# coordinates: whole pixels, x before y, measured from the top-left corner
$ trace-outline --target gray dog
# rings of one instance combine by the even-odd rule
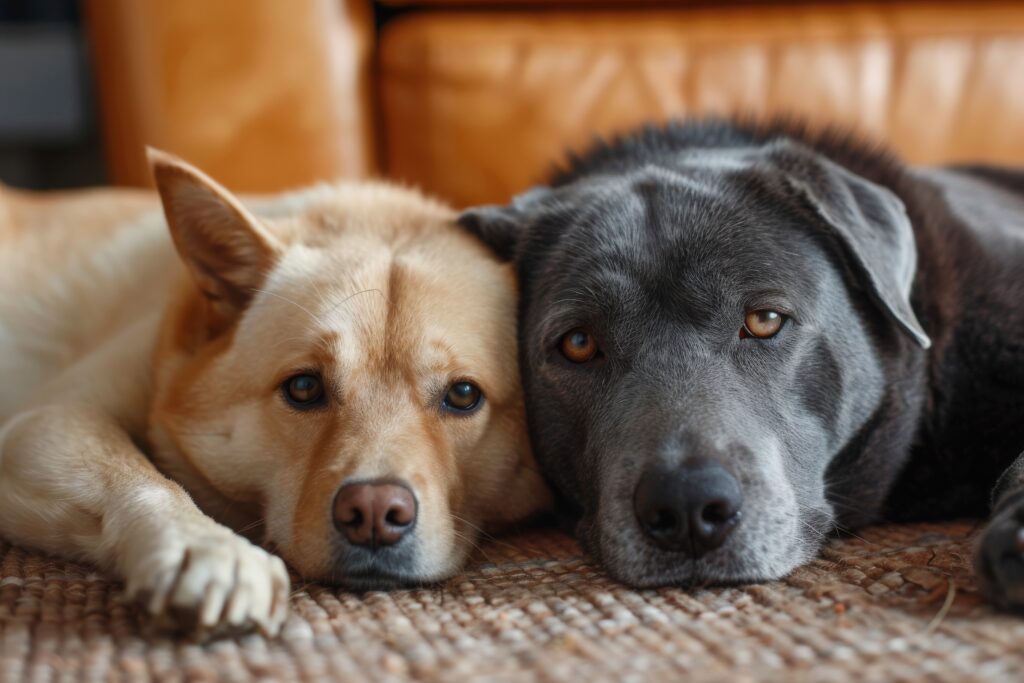
[[[997,604],[1024,606],[1024,455],[1017,459],[1024,444],[1024,173],[981,167],[913,169],[872,148],[835,134],[810,134],[791,124],[760,126],[724,121],[701,121],[636,132],[574,159],[549,187],[533,189],[507,206],[466,211],[461,222],[517,264],[522,283],[520,346],[532,438],[545,471],[579,518],[580,541],[617,577],[634,585],[752,581],[779,577],[814,556],[827,533],[882,519],[913,519],[985,514],[992,502],[994,514],[982,542],[979,565]]]

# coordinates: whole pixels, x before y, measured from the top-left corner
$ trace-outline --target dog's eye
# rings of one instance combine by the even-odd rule
[[[466,413],[471,412],[477,408],[480,404],[483,396],[482,391],[474,384],[470,382],[462,381],[453,384],[449,387],[442,404],[445,408],[458,413]]]
[[[578,328],[570,331],[563,336],[560,343],[560,349],[563,355],[569,360],[574,363],[580,364],[588,362],[596,356],[599,350],[596,341],[593,336],[582,329]]]
[[[762,309],[748,312],[745,317],[744,325],[740,332],[740,338],[753,337],[764,339],[771,338],[779,332],[785,319],[784,315],[776,311],[768,309]]]
[[[313,407],[319,404],[324,396],[323,383],[319,377],[309,374],[300,374],[292,377],[285,381],[282,388],[286,400],[295,407],[302,409]]]

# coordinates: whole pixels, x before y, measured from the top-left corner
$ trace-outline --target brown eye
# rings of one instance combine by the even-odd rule
[[[302,409],[313,407],[319,404],[324,396],[323,385],[319,377],[309,374],[301,374],[289,378],[284,384],[282,389],[286,399],[292,406]]]
[[[474,383],[463,381],[452,384],[448,389],[443,402],[444,407],[454,412],[461,413],[468,413],[473,411],[480,405],[483,395],[481,390]]]
[[[751,336],[762,339],[770,338],[776,335],[784,322],[785,316],[777,311],[765,309],[748,312],[745,317],[744,325],[740,333],[741,338]]]
[[[569,360],[574,363],[581,364],[587,362],[595,357],[598,352],[597,344],[593,337],[584,330],[577,328],[565,334],[562,338],[560,344],[560,349],[563,355]]]

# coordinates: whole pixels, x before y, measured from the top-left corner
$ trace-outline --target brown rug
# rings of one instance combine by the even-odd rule
[[[299,586],[294,595],[291,616],[280,639],[270,641],[255,635],[200,645],[158,633],[133,607],[121,603],[119,586],[82,566],[52,560],[0,542],[0,681],[232,681],[236,680],[451,681],[565,681],[576,683],[673,680],[748,681],[1024,680],[1024,619],[993,614],[982,601],[970,566],[976,523],[938,524],[867,529],[857,538],[833,542],[819,560],[777,583],[733,588],[632,591],[612,581],[584,560],[572,540],[550,530],[489,542],[468,572],[437,589],[356,595],[316,586]]]

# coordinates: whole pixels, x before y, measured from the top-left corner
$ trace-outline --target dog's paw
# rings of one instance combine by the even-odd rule
[[[200,524],[161,535],[160,543],[139,556],[127,573],[127,594],[141,601],[153,616],[173,615],[179,624],[192,626],[200,633],[246,630],[256,627],[269,636],[278,634],[287,614],[290,581],[284,563],[278,558],[212,521],[208,524]]]
[[[983,534],[978,553],[978,571],[990,599],[997,608],[1012,611],[1024,611],[1024,499],[1011,502],[996,513]]]

